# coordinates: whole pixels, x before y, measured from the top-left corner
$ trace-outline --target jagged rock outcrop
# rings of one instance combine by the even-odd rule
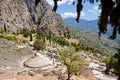
[[[21,29],[24,28],[32,29],[33,28],[40,30],[41,30],[47,33],[51,32],[56,35],[59,35],[58,26],[60,25],[65,26],[63,21],[60,15],[55,13],[56,12],[53,12],[50,5],[44,0],[36,6],[35,5],[35,0],[0,0],[0,28],[3,29],[6,27],[8,33],[9,32],[16,32],[16,31]],[[60,30],[62,31],[66,30],[64,29],[64,28]]]

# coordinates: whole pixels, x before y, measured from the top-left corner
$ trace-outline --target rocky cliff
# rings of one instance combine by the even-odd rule
[[[0,0],[0,28],[4,30],[5,27],[8,33],[9,32],[15,32],[23,28],[33,29],[34,28],[40,30],[41,30],[47,33],[50,32],[51,32],[56,35],[59,35],[59,31],[57,31],[61,29],[59,28],[58,30],[58,26],[62,26],[63,27],[65,26],[63,21],[60,15],[55,13],[55,12],[52,11],[51,6],[49,6],[49,4],[44,0],[36,6],[35,5],[35,0]],[[63,29],[60,30],[64,31],[64,27]]]

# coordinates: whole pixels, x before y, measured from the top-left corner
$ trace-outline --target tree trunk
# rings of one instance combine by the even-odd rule
[[[52,45],[51,40],[49,40],[50,46]]]
[[[106,69],[105,72],[105,74],[109,74],[109,69]]]
[[[70,76],[71,78],[70,73],[68,73],[68,77],[67,80],[70,80]]]
[[[30,34],[30,41],[33,41],[32,34]]]
[[[120,80],[120,75],[119,75],[117,80]]]
[[[4,31],[6,34],[7,31],[6,24],[4,22]]]

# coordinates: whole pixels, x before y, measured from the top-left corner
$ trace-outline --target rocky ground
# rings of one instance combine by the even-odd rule
[[[3,73],[11,71],[19,71],[17,72],[24,70],[23,63],[23,62],[33,55],[34,54],[30,48],[30,47],[26,45],[26,47],[22,48],[18,48],[18,47],[15,42],[9,41],[5,39],[0,39],[0,73]]]
[[[51,76],[53,75],[49,76],[51,75],[47,76],[43,76],[42,74],[37,74],[33,76],[31,76],[27,74],[22,74],[14,76],[10,74],[3,74],[1,75],[0,76],[0,80],[58,80],[56,76]]]
[[[106,66],[105,63],[103,63],[101,62],[102,58],[103,57],[98,54],[97,56],[94,56],[90,54],[91,55],[85,54],[88,52],[83,52],[85,51],[81,52],[82,56],[86,58],[86,59],[89,63],[88,69],[89,68],[91,70],[93,75],[97,78],[101,80],[117,80],[117,76],[116,78],[115,74],[107,75],[107,73],[106,75],[104,71],[106,70]]]
[[[98,61],[97,62],[94,60],[92,60],[89,65],[89,68],[92,69],[92,72],[95,77],[101,80],[117,80],[117,78],[109,75],[106,75],[104,71],[106,70],[106,65],[105,64]],[[115,76],[115,75],[114,74],[114,76]]]
[[[53,56],[58,54],[58,52],[57,51],[61,48],[59,47],[46,47],[46,51],[45,53],[39,52],[36,51],[31,49],[28,45],[16,45],[16,43],[14,42],[3,39],[0,39],[0,80],[58,80],[58,77],[63,78],[67,77],[66,76],[66,68],[61,66],[60,67],[60,62],[56,60]],[[83,73],[79,76],[73,76],[72,79],[75,80],[110,80],[116,80],[116,78],[111,76],[105,75],[103,72],[106,68],[104,63],[101,63],[97,58],[93,57],[95,56],[87,55],[85,51],[81,52],[82,56],[86,58],[90,64],[88,65],[90,66],[84,69],[83,68]]]

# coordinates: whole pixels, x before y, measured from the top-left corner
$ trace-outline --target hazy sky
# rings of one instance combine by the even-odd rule
[[[57,13],[61,14],[61,15],[64,19],[67,18],[71,17],[76,18],[76,4],[78,3],[75,3],[75,5],[72,5],[72,2],[75,0],[62,0],[61,2],[60,0],[58,4],[59,6],[57,10]],[[91,4],[88,3],[90,2],[83,3],[84,6],[82,11],[81,18],[81,19],[92,20],[98,19],[99,13],[100,15],[100,10],[98,8],[99,3]],[[53,1],[52,3],[53,0],[47,0],[47,2],[51,5],[53,5]]]

